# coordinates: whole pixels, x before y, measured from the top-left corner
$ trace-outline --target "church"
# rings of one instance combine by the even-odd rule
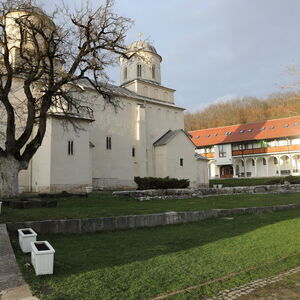
[[[190,180],[190,188],[208,184],[208,159],[200,155],[195,155],[195,146],[188,133],[184,131],[184,108],[176,105],[174,101],[175,90],[161,84],[161,66],[162,58],[151,43],[139,40],[128,46],[129,51],[139,50],[139,56],[135,55],[128,59],[120,58],[120,86],[106,84],[105,87],[118,103],[117,107],[106,104],[100,95],[86,82],[77,82],[78,94],[73,96],[79,101],[84,101],[89,104],[93,112],[93,116],[76,113],[72,111],[72,107],[67,107],[69,116],[79,125],[80,129],[74,127],[71,122],[66,121],[62,113],[55,111],[50,111],[47,123],[47,130],[42,144],[30,162],[27,170],[22,170],[19,175],[19,184],[25,191],[36,192],[85,191],[85,187],[91,187],[95,190],[137,188],[133,177],[159,177],[186,178]]]

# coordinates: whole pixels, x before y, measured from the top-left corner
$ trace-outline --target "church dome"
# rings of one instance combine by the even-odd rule
[[[128,46],[128,49],[131,51],[144,50],[142,51],[150,52],[156,54],[158,54],[154,46],[153,46],[148,42],[140,40],[137,41]]]

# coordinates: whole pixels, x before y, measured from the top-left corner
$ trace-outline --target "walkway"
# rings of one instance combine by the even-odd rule
[[[253,281],[249,283],[236,288],[234,288],[220,292],[216,297],[215,297],[211,299],[222,300],[226,300],[237,299],[241,297],[245,296],[251,293],[255,290],[266,286],[277,282],[290,275],[300,272],[300,266],[295,268],[294,268],[278,275],[267,278],[260,279]]]
[[[0,299],[5,300],[24,300],[37,299],[33,297],[28,286],[24,280],[17,264],[16,260],[10,241],[5,224],[0,224]]]

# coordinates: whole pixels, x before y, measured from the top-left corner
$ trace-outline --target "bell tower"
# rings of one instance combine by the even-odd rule
[[[133,80],[145,80],[157,84],[161,85],[161,77],[160,64],[162,60],[161,56],[157,52],[155,48],[149,43],[141,40],[141,34],[139,34],[139,40],[131,44],[128,48],[128,55],[135,53],[130,59],[120,58],[121,72],[120,76],[121,86],[124,84]]]

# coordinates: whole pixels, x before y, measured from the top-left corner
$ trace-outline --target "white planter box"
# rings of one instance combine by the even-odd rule
[[[48,241],[37,241],[31,243],[31,262],[35,270],[36,275],[42,275],[53,274],[53,270],[54,256],[55,251]]]
[[[30,228],[24,228],[22,229],[18,229],[19,238],[19,242],[21,250],[25,253],[27,253],[31,252],[31,242],[35,242],[36,241],[37,233]]]
[[[86,189],[86,193],[91,193],[93,189],[93,187],[92,186],[88,186],[84,189]]]
[[[216,189],[218,188],[218,185],[217,184],[213,184],[213,188]]]
[[[222,188],[222,184],[218,184],[218,188],[221,189]]]

